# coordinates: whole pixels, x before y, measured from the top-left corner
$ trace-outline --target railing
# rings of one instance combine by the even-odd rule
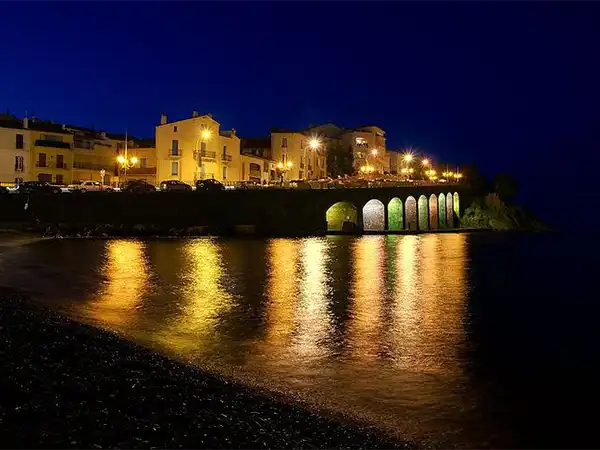
[[[157,169],[156,167],[135,167],[127,170],[127,173],[133,175],[156,175]]]
[[[49,140],[39,139],[35,141],[35,146],[66,149],[71,149],[71,144],[67,142]]]
[[[222,160],[225,161],[230,161],[228,162],[232,161],[232,155],[223,154],[221,157]]]
[[[42,168],[61,169],[68,169],[68,165],[65,163],[53,163],[40,161],[36,161],[36,167]]]
[[[212,159],[216,159],[216,152],[214,151],[206,151],[196,150],[195,152],[195,156],[198,157]]]
[[[112,168],[113,164],[109,164],[87,163],[74,163],[73,166],[74,169],[93,170],[103,170],[101,169],[107,170],[108,168]]]
[[[182,156],[183,149],[181,148],[179,148],[175,149],[172,148],[168,149],[168,157],[173,158],[181,158]]]

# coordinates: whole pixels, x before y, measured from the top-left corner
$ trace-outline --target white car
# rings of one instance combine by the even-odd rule
[[[71,191],[75,191],[83,193],[90,191],[97,191],[112,192],[114,189],[110,186],[103,185],[99,182],[95,181],[84,181],[78,184],[69,185],[68,189]]]

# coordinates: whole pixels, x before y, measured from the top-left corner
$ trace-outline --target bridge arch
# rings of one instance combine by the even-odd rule
[[[429,198],[429,223],[430,229],[438,229],[439,225],[438,214],[438,200],[436,194],[431,194]]]
[[[330,231],[346,231],[350,227],[357,227],[357,210],[354,204],[344,201],[342,202],[338,202],[329,207],[326,212],[327,230]]]
[[[460,218],[460,209],[459,196],[458,192],[454,192],[453,197],[453,207],[454,213],[456,218]]]
[[[417,230],[418,225],[417,218],[417,202],[413,196],[410,196],[406,199],[405,206],[406,229],[411,231]]]
[[[428,201],[426,195],[420,195],[418,202],[418,226],[419,230],[429,230],[429,220]]]
[[[376,199],[371,199],[364,205],[363,210],[363,229],[366,231],[383,231],[385,228],[385,218],[384,205],[380,200]]]
[[[398,231],[403,230],[404,226],[404,221],[403,206],[402,201],[397,197],[393,197],[388,204],[388,229],[392,231]]]
[[[439,228],[442,229],[447,228],[447,224],[446,205],[446,197],[444,193],[440,193],[438,197],[438,210]]]
[[[447,219],[446,217],[447,225],[450,229],[454,227],[454,222],[453,201],[453,197],[451,193],[448,193],[446,197],[446,211]]]

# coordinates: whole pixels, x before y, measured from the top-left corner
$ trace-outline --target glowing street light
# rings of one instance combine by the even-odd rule
[[[426,158],[422,160],[421,163],[424,167],[428,166],[430,163],[429,159]]]
[[[409,163],[413,160],[413,155],[410,153],[406,153],[403,158],[404,160],[404,162]]]
[[[314,137],[309,140],[309,144],[308,145],[311,150],[316,150],[320,147],[322,143],[320,139],[318,137]]]
[[[210,139],[212,135],[212,133],[210,129],[203,129],[201,133],[201,137],[203,141],[206,141]]]
[[[286,166],[289,170],[293,165],[292,161],[288,161],[286,162]]]
[[[377,149],[373,149],[371,152],[372,155],[375,156],[378,154],[378,150]]]

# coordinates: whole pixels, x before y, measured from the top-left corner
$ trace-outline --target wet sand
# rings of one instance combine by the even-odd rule
[[[3,350],[0,354],[0,363],[4,374],[0,381],[0,435],[3,447],[106,448],[309,448],[400,448],[406,445],[350,423],[324,417],[301,407],[260,394],[245,386],[229,382],[194,368],[173,361],[114,335],[89,326],[80,324],[29,302],[21,294],[0,287],[0,338]]]

